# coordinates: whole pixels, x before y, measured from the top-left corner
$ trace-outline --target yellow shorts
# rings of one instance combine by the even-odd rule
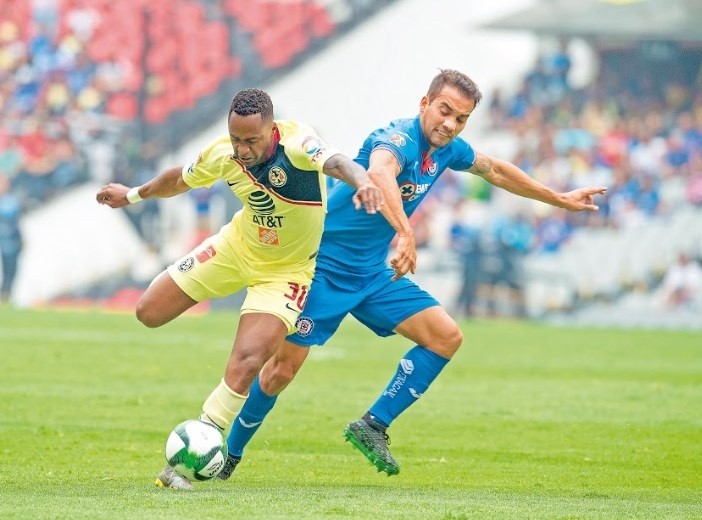
[[[228,296],[247,288],[247,294],[241,308],[241,313],[265,313],[277,316],[287,325],[289,333],[296,331],[295,324],[305,304],[314,271],[313,264],[301,270],[296,266],[297,271],[281,266],[258,268],[240,254],[243,244],[235,245],[231,243],[231,232],[226,225],[219,233],[208,238],[193,250],[168,267],[167,271],[179,287],[189,296],[197,302]]]

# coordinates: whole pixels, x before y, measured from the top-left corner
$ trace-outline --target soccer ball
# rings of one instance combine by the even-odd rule
[[[175,427],[168,437],[165,447],[165,456],[169,465],[181,476],[193,481],[205,481],[210,480],[217,476],[222,469],[227,457],[227,446],[220,431],[214,425],[198,420],[186,420]]]

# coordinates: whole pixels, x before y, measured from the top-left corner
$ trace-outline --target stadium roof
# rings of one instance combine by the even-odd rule
[[[600,40],[651,40],[702,41],[702,2],[698,0],[543,0],[532,7],[520,12],[491,22],[485,27],[498,29],[527,30],[543,34],[558,36],[583,37]]]

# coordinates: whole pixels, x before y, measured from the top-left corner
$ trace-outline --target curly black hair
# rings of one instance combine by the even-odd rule
[[[230,118],[233,112],[239,115],[244,116],[257,114],[261,114],[262,119],[266,120],[273,117],[273,104],[269,95],[262,90],[254,88],[247,88],[240,91],[235,95],[232,101],[228,116]]]
[[[431,83],[427,93],[427,97],[431,102],[446,85],[454,87],[463,95],[469,99],[474,100],[476,107],[482,98],[482,94],[475,82],[466,75],[458,71],[450,69],[438,69],[441,71],[434,78]]]

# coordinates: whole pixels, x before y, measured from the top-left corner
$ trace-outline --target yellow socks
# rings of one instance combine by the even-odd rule
[[[200,420],[212,423],[222,431],[226,430],[241,409],[247,397],[239,394],[230,389],[223,378],[204,403]]]

